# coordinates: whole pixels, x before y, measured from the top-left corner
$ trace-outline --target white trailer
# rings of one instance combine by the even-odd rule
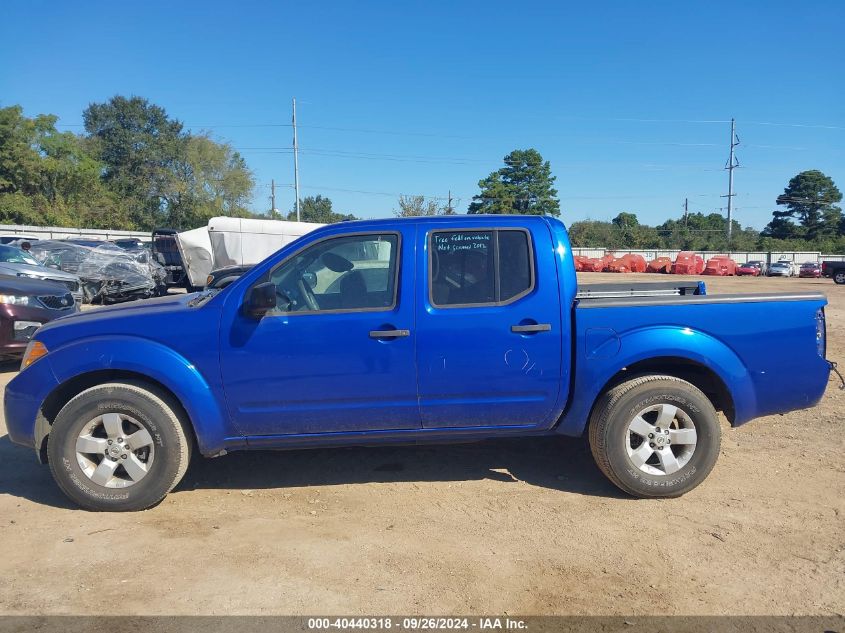
[[[316,223],[250,219],[226,217],[216,217],[210,219],[207,226],[176,234],[176,240],[190,284],[200,288],[205,286],[207,277],[211,271],[228,266],[248,266],[256,264],[296,239],[323,225]]]

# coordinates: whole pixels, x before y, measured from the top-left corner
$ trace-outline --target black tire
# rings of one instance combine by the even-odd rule
[[[589,426],[589,442],[595,461],[604,474],[620,489],[633,496],[644,498],[677,497],[695,488],[706,478],[716,463],[720,449],[721,429],[713,405],[699,389],[690,383],[674,377],[661,375],[648,375],[631,379],[611,389],[599,399],[592,414]],[[651,407],[659,407],[664,404],[676,407],[680,413],[673,424],[680,428],[680,414],[686,415],[686,423],[692,423],[697,437],[693,450],[689,454],[686,446],[670,446],[656,447],[662,451],[684,451],[677,456],[679,461],[688,459],[676,472],[669,474],[646,472],[632,460],[628,452],[630,445],[639,439],[641,443],[650,441],[639,437],[629,431],[629,424],[641,412]],[[649,459],[654,465],[648,470],[663,470],[661,455],[655,450]]]
[[[148,385],[126,381],[102,384],[83,391],[64,406],[55,419],[48,440],[47,448],[50,468],[55,480],[63,492],[73,501],[85,509],[96,511],[130,511],[146,509],[160,502],[179,482],[185,474],[190,460],[192,445],[188,425],[175,413],[181,409],[168,394],[161,393]],[[149,432],[152,457],[148,454],[148,472],[137,481],[126,487],[110,487],[96,483],[84,472],[77,459],[77,440],[85,427],[101,416],[114,413],[127,417],[131,422],[121,422],[128,436],[142,428]],[[129,474],[118,465],[114,472],[119,476]],[[103,456],[99,461],[107,461],[108,457]]]
[[[845,284],[845,271],[836,271],[833,276],[834,283],[841,285]]]

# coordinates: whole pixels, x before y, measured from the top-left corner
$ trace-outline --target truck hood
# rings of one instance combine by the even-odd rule
[[[143,323],[149,324],[150,328],[163,327],[163,322],[196,309],[190,306],[190,302],[198,297],[198,293],[173,295],[129,302],[113,306],[92,308],[75,314],[45,326],[39,330],[37,338],[46,340],[58,337],[63,340],[68,337],[75,337],[78,330],[90,331],[94,329],[105,334],[143,335],[150,339],[149,333],[141,334],[147,329],[139,326],[139,319],[143,319]]]

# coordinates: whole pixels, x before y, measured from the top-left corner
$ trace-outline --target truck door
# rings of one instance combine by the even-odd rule
[[[561,377],[562,335],[560,302],[554,254],[547,225],[536,222],[531,231],[506,219],[485,229],[475,223],[466,228],[431,229],[418,235],[418,273],[417,296],[417,329],[418,387],[423,428],[470,427],[541,426],[549,422],[557,402]]]
[[[250,437],[420,428],[416,383],[413,284],[415,226],[395,224],[364,233],[336,233],[304,246],[278,264],[252,285],[272,280],[277,290],[277,307],[257,321],[228,306],[221,330],[221,369],[230,414],[240,432]]]

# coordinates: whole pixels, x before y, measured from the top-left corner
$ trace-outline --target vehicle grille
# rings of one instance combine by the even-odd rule
[[[68,288],[72,292],[77,292],[79,289],[79,283],[72,281],[58,280],[54,280]]]
[[[74,305],[74,297],[69,293],[62,295],[52,295],[38,296],[38,300],[48,309],[59,310],[68,309]]]

